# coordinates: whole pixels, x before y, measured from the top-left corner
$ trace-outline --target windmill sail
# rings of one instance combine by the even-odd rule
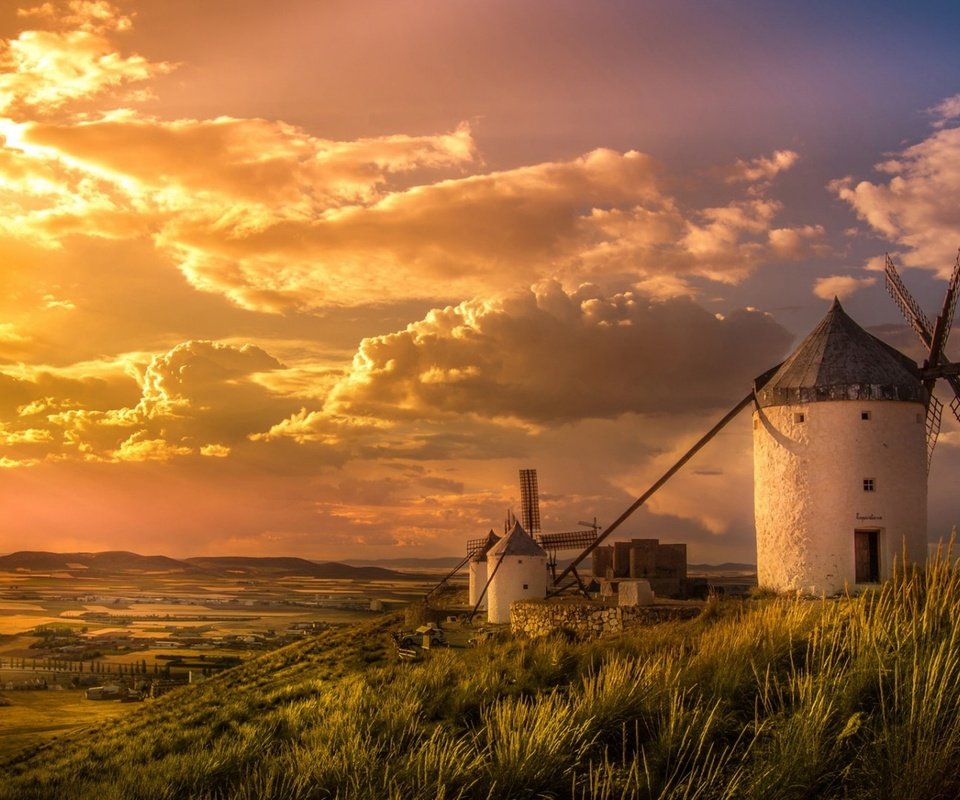
[[[888,291],[901,310],[905,318],[918,335],[923,343],[929,348],[932,340],[932,323],[906,288],[895,268],[888,254],[885,263],[885,284]]]
[[[960,251],[958,253],[945,296],[942,310],[935,323],[931,322],[904,285],[890,257],[886,256],[884,272],[886,288],[896,302],[904,316],[928,350],[928,356],[924,365],[924,386],[929,396],[926,424],[928,452],[928,463],[936,443],[941,423],[942,405],[934,396],[933,391],[938,378],[943,377],[950,386],[954,394],[949,408],[960,421],[960,380],[954,375],[943,372],[938,368],[951,366],[944,351],[951,330],[958,298],[958,285],[960,281]]]
[[[522,524],[525,531],[534,537],[541,532],[541,523],[539,501],[538,479],[536,469],[523,469],[519,470],[521,494]]]
[[[960,252],[959,250],[948,286],[942,317],[944,321],[942,340],[939,347],[937,364],[948,364],[949,362],[944,353],[947,340],[952,327],[958,297],[960,292],[957,287],[960,282]],[[960,420],[960,380],[954,375],[944,375],[945,379],[950,386],[954,394],[950,404],[951,410],[957,419]]]
[[[928,471],[929,471],[935,446],[940,432],[942,415],[942,410],[943,404],[932,394],[927,408],[926,421],[927,464]]]
[[[958,293],[957,288],[960,281],[960,249],[958,253],[949,283],[944,305],[945,330],[944,331],[942,348],[944,348],[951,329],[957,303]]]

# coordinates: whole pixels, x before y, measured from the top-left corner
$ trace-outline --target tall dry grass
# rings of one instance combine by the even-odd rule
[[[960,576],[948,551],[921,570],[898,570],[892,581],[864,596],[816,601],[780,598],[719,604],[701,620],[664,626],[590,644],[572,644],[560,639],[504,642],[475,650],[435,653],[425,663],[366,665],[363,655],[388,632],[382,625],[293,646],[159,700],[132,717],[48,749],[10,769],[0,784],[0,800],[43,798],[137,799],[226,798],[481,800],[500,798],[652,799],[953,798],[960,793],[960,637]]]

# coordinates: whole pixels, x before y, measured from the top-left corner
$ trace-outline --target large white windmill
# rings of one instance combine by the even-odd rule
[[[960,420],[960,364],[950,363],[944,353],[957,301],[960,260],[958,256],[940,314],[932,324],[904,286],[888,256],[886,264],[887,287],[928,351],[922,366],[859,327],[835,300],[824,319],[785,361],[757,378],[751,391],[571,563],[555,580],[560,582],[724,427],[745,408],[753,404],[755,504],[758,582],[775,589],[827,595],[889,578],[896,558],[923,563],[927,554],[926,514],[928,469],[941,421],[941,405],[932,392],[937,379],[946,379],[955,395],[950,407]]]
[[[857,325],[835,300],[827,315],[783,364],[756,380],[753,422],[754,488],[758,583],[777,590],[832,594],[889,577],[894,558],[903,553],[911,562],[926,560],[927,455],[924,420],[929,397],[916,364]]]

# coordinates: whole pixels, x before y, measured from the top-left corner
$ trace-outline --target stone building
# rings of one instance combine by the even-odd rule
[[[661,596],[684,597],[687,590],[687,560],[686,543],[662,544],[656,539],[633,539],[595,548],[592,554],[592,575],[601,583],[616,583],[623,580],[642,579],[648,581],[655,594]]]

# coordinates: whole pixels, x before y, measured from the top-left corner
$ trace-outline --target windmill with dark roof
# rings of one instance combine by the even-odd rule
[[[960,420],[960,365],[950,362],[944,354],[957,300],[960,260],[958,256],[940,314],[932,324],[906,289],[887,257],[886,285],[928,352],[921,366],[858,326],[835,299],[826,316],[785,361],[758,377],[752,390],[556,577],[557,589],[587,556],[748,405],[753,405],[755,500],[758,582],[777,590],[830,594],[875,583],[890,577],[894,561],[905,556],[909,562],[922,563],[927,555],[926,517],[928,468],[940,427],[941,403],[932,395],[937,379],[945,379],[954,393],[951,408]]]
[[[515,522],[512,529],[487,551],[489,575],[487,584],[488,592],[488,621],[492,623],[510,622],[510,606],[514,601],[544,598],[547,592],[547,553],[523,528],[519,522]]]
[[[919,368],[912,361],[859,327],[835,300],[826,316],[785,362],[756,380],[753,422],[754,486],[758,584],[780,590],[833,594],[860,584],[876,583],[889,575],[893,559],[904,553],[909,560],[922,562],[926,557],[927,452],[924,423],[928,397]]]

